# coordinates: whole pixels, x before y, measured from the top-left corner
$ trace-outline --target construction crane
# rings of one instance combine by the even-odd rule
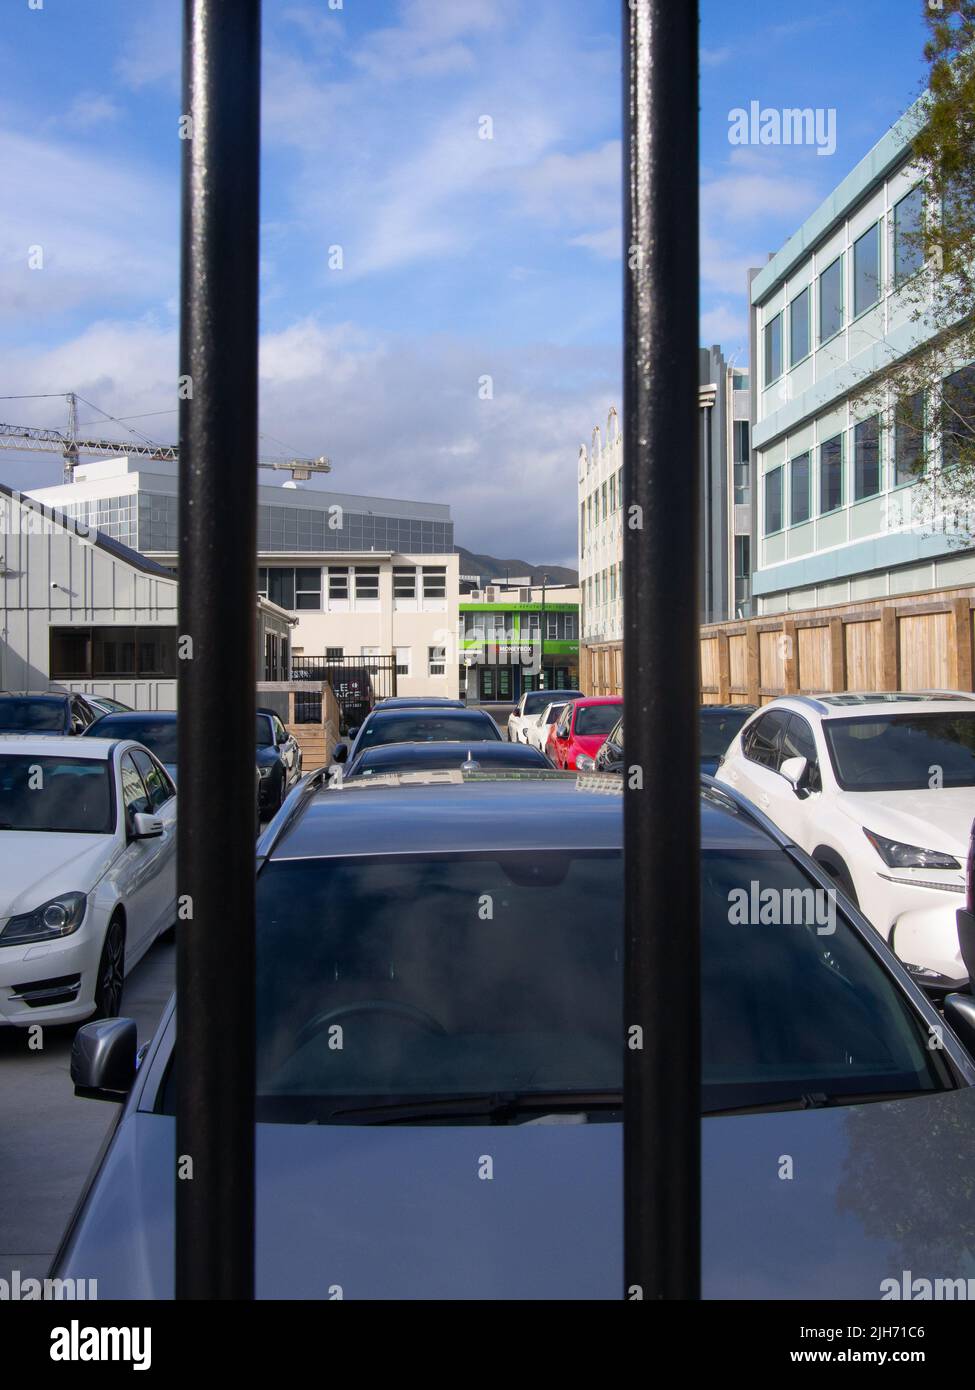
[[[65,431],[0,423],[0,448],[28,452],[60,454],[64,462],[63,482],[72,483],[79,455],[127,456],[160,461],[179,462],[179,450],[177,445],[159,445],[147,440],[127,442],[81,436],[78,432],[76,393],[65,393],[68,405],[68,425]],[[314,473],[327,473],[332,470],[329,458],[280,460],[259,456],[258,467],[290,471],[294,481],[307,481]]]

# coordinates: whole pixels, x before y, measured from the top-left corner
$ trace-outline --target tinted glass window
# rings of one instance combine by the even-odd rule
[[[854,498],[858,500],[875,495],[881,490],[880,436],[879,417],[875,416],[856,424],[854,431],[854,451],[855,455]]]
[[[92,737],[129,739],[145,744],[163,763],[176,765],[177,761],[177,725],[175,717],[167,719],[150,716],[136,720],[109,715],[97,721],[89,729]]]
[[[132,758],[142,776],[149,798],[151,809],[155,811],[167,802],[174,794],[174,788],[164,770],[145,752],[133,751]]]
[[[894,486],[914,482],[924,468],[924,416],[925,392],[919,392],[900,401],[895,409],[894,444]]]
[[[843,501],[842,476],[842,436],[837,436],[821,444],[820,450],[820,513],[826,514],[840,507]]]
[[[924,714],[918,713],[854,719],[832,719],[825,721],[823,727],[837,781],[844,789],[865,791],[927,789],[940,785],[946,787],[975,786],[975,714]]]
[[[619,856],[533,852],[474,859],[447,857],[271,862],[257,880],[258,1108],[262,1120],[349,1122],[348,1109],[367,1122],[369,1108],[400,1098],[571,1090],[616,1091],[621,1084],[622,872]],[[811,882],[787,856],[763,847],[752,852],[704,851],[702,862],[703,1010],[711,1025],[704,1034],[703,1080],[705,1109],[794,1101],[807,1094],[854,1097],[935,1089],[945,1084],[922,1027],[883,970],[825,895],[815,900]],[[752,885],[788,906],[778,926],[751,917]],[[508,903],[505,913],[486,923],[470,912],[470,903],[486,892]]]
[[[854,243],[853,254],[853,275],[854,315],[858,315],[877,302],[880,296],[880,246],[879,223],[875,223]]]
[[[109,764],[103,759],[53,758],[35,755],[0,754],[0,829],[105,834],[113,832],[112,795]]]
[[[923,204],[922,188],[918,186],[896,204],[894,210],[894,283],[897,288],[919,269],[923,261],[923,249],[920,235],[922,226]]]
[[[809,520],[811,511],[810,494],[810,456],[807,452],[792,460],[790,466],[790,520],[792,525],[801,524]]]
[[[256,743],[258,747],[273,746],[274,740],[273,736],[272,721],[268,716],[258,714],[256,717]]]
[[[781,375],[782,369],[782,314],[777,314],[765,328],[765,385],[767,386]]]
[[[838,259],[822,273],[819,279],[820,302],[819,335],[821,343],[833,337],[842,328],[843,312],[842,258]]]
[[[810,315],[809,311],[810,293],[808,288],[801,292],[790,304],[790,365],[794,365],[807,356],[810,350]]]
[[[781,759],[781,746],[782,734],[789,718],[788,711],[777,710],[764,715],[750,728],[744,754],[748,759],[776,772]]]
[[[765,475],[765,535],[772,534],[782,529],[783,522],[782,491],[783,469],[779,467]]]
[[[412,713],[405,711],[396,715],[372,718],[363,729],[359,741],[360,748],[389,743],[500,739],[500,734],[489,716],[472,711],[468,713],[459,712],[452,717],[427,711]]]
[[[804,757],[808,764],[805,782],[810,791],[818,791],[821,787],[818,759],[814,736],[808,722],[799,716],[793,714],[784,733],[782,743],[782,760],[794,757]]]
[[[701,759],[712,759],[720,757],[726,752],[729,745],[743,725],[753,712],[749,707],[739,712],[723,710],[719,712],[701,712],[699,724],[700,753]]]
[[[614,705],[594,705],[580,707],[576,713],[574,732],[577,736],[607,735],[615,725],[619,717],[619,707]]]
[[[123,805],[129,816],[148,813],[151,809],[151,804],[140,774],[134,762],[132,755],[127,753],[123,757],[121,763],[121,774]]]
[[[5,696],[0,698],[0,730],[29,732],[34,730],[44,732],[60,732],[66,728],[66,702],[62,700]]]
[[[539,714],[553,699],[554,692],[550,690],[544,690],[530,693],[525,698],[524,715]],[[570,699],[582,698],[582,692],[574,691],[559,691],[559,695],[564,695]]]

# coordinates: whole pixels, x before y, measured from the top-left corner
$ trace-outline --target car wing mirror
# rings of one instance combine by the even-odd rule
[[[333,762],[341,764],[348,761],[349,748],[346,743],[338,743],[333,750],[332,757]]]
[[[132,1018],[112,1018],[89,1023],[79,1029],[73,1041],[70,1064],[70,1074],[77,1096],[118,1102],[124,1101],[135,1077],[137,1065],[137,1024]]]
[[[152,814],[141,812],[133,815],[131,823],[131,838],[138,840],[160,837],[163,833],[163,822]]]
[[[951,993],[944,999],[943,1016],[975,1060],[975,998],[971,994]]]
[[[792,787],[794,791],[798,792],[808,766],[808,760],[802,756],[795,756],[784,760],[780,765],[779,772]]]

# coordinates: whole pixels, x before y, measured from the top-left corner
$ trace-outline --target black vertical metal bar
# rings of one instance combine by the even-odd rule
[[[623,0],[625,99],[624,122],[624,692],[626,701],[625,846],[625,1011],[624,1206],[626,1298],[696,1298],[700,1288],[700,1124],[698,644],[699,540],[697,2],[689,0]]]
[[[176,1204],[176,1292],[178,1298],[251,1298],[254,1290],[254,769],[256,570],[260,0],[184,0],[184,126],[180,351],[179,610],[180,614],[178,888],[184,911],[178,927],[177,1010],[179,1060]]]

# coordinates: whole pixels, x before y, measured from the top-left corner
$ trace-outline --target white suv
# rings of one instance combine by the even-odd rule
[[[964,905],[964,869],[975,808],[975,693],[916,692],[779,697],[766,705],[743,726],[723,757],[715,777],[743,793],[830,873],[903,960],[958,980],[966,975],[958,943],[955,909]]]
[[[510,742],[528,743],[527,731],[530,724],[534,723],[549,703],[554,702],[566,703],[583,697],[582,691],[571,689],[540,689],[522,694],[518,705],[509,716],[507,723],[507,735]]]

